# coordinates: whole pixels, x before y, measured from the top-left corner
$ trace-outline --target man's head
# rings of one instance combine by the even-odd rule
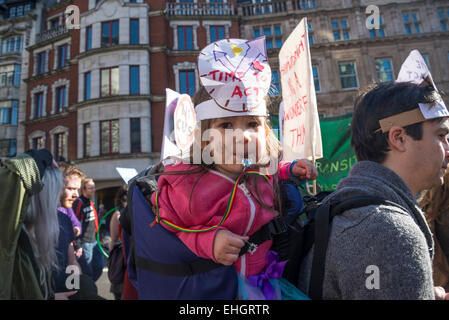
[[[59,166],[64,176],[65,185],[60,199],[61,205],[66,208],[71,208],[74,202],[79,196],[78,191],[81,187],[81,182],[84,178],[84,174],[78,169],[74,166],[63,163],[59,163]]]
[[[400,83],[388,82],[377,85],[363,94],[356,100],[354,114],[351,126],[352,135],[351,142],[359,161],[366,160],[378,162],[392,169],[401,176],[413,192],[418,192],[442,181],[444,169],[447,165],[449,154],[449,145],[447,139],[449,131],[449,118],[436,118],[405,126],[394,125],[386,132],[382,132],[379,121],[394,115],[398,115],[419,108],[419,104],[434,104],[439,96],[432,86],[420,86],[410,83]]]
[[[83,196],[87,198],[91,199],[94,197],[95,191],[95,184],[92,178],[86,178],[82,180],[81,187],[81,191]]]

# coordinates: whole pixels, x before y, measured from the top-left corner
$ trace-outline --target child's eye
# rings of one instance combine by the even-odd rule
[[[220,124],[219,127],[223,129],[230,129],[232,128],[232,124],[229,122],[224,122]]]
[[[252,121],[248,123],[248,127],[252,128],[256,128],[260,125],[259,122],[255,121]]]

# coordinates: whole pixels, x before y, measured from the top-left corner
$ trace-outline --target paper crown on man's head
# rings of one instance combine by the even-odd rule
[[[265,37],[260,37],[252,40],[234,39],[224,39],[210,44],[201,51],[198,58],[198,68],[200,81],[212,99],[199,103],[195,108],[197,120],[249,115],[256,116],[267,116],[267,108],[265,98],[268,93],[271,82],[271,70],[267,60]]]
[[[427,120],[449,116],[449,112],[444,102],[441,97],[433,104],[429,104],[419,103],[419,108],[417,108],[404,112],[379,120],[380,128],[376,132],[386,133],[394,126],[399,126],[403,127],[422,122]],[[425,82],[433,87],[438,94],[438,90],[425,61],[418,50],[412,50],[409,55],[402,65],[396,82],[410,82],[420,86]]]

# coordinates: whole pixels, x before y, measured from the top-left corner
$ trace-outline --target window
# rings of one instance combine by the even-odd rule
[[[130,44],[139,44],[139,19],[130,19]]]
[[[66,96],[67,92],[66,86],[61,86],[63,87],[58,87],[56,90],[56,99],[55,101],[56,105],[55,107],[56,113],[63,111],[63,107],[64,109],[67,105],[66,104]]]
[[[308,22],[307,25],[308,29],[308,33],[309,45],[315,44],[314,43],[314,36],[312,27],[312,23],[310,22]]]
[[[421,27],[419,19],[419,15],[417,11],[412,11],[410,12],[403,12],[402,16],[404,24],[405,32],[407,35],[412,34],[417,34],[421,33]]]
[[[20,86],[21,66],[12,64],[8,65],[0,66],[0,87],[9,86]]]
[[[348,24],[347,19],[332,19],[331,21],[331,25],[334,38],[334,41],[349,40],[350,40],[350,35],[349,33],[350,29]]]
[[[390,81],[394,81],[394,76],[392,66],[392,60],[388,58],[389,59],[376,59],[375,62],[376,71],[377,77],[380,82]]]
[[[34,149],[41,149],[45,147],[44,145],[44,141],[43,137],[37,137],[32,139],[32,144],[31,148]]]
[[[131,119],[130,120],[131,124],[130,122],[131,147],[131,151],[132,153],[141,152],[141,137],[140,122],[140,118],[133,118]]]
[[[268,49],[277,48],[281,48],[282,46],[282,30],[280,25],[274,25],[272,26],[265,26],[258,28],[254,28],[253,31],[254,38],[264,35],[266,38],[266,48]]]
[[[139,66],[130,66],[130,94],[139,94],[140,92],[140,81],[139,70]]]
[[[114,95],[118,95],[119,91],[119,70],[118,66],[113,68],[101,69],[101,95],[102,97]]]
[[[54,150],[53,154],[56,160],[56,161],[60,161],[64,159],[66,160],[65,157],[66,152],[64,152],[67,145],[67,135],[64,133],[56,133],[58,134],[54,134]]]
[[[210,26],[210,42],[214,42],[225,38],[225,30],[224,26]]]
[[[16,140],[14,139],[9,139],[5,140],[0,140],[0,156],[5,157],[14,157],[16,154]]]
[[[0,108],[0,124],[10,124],[11,120],[11,108]]]
[[[440,26],[442,31],[448,31],[449,29],[448,23],[449,13],[449,8],[439,8],[437,12],[440,20]]]
[[[43,116],[44,108],[44,93],[42,92],[38,92],[40,93],[36,93],[34,97],[35,97],[34,102],[35,103],[34,108],[34,115],[33,113],[34,118],[38,118]]]
[[[83,125],[83,137],[84,141],[83,146],[83,151],[84,157],[89,157],[91,152],[91,130],[90,123],[88,123]]]
[[[11,101],[6,101],[0,102],[0,124],[8,124],[17,125],[18,123],[18,101],[16,100],[9,100]]]
[[[68,55],[68,44],[65,44],[58,47],[58,63],[57,67],[60,68],[64,67],[68,65],[67,61]]]
[[[297,2],[298,8],[303,9],[312,9],[316,8],[316,1],[314,0],[297,0]]]
[[[179,26],[177,27],[178,41],[178,50],[193,50],[193,27],[191,26]]]
[[[19,17],[24,15],[26,13],[31,10],[31,4],[27,4],[18,6],[10,7],[9,10],[9,18]]]
[[[343,62],[339,63],[339,72],[341,83],[342,89],[351,89],[358,88],[358,84],[356,71],[355,62]]]
[[[9,17],[12,18],[17,16],[17,8],[15,7],[10,7],[9,12]]]
[[[86,72],[84,75],[84,100],[88,100],[91,99],[91,72]]]
[[[119,120],[110,120],[106,121],[101,121],[101,135],[100,139],[101,145],[101,154],[104,155],[110,154],[119,153]]]
[[[86,29],[86,51],[91,50],[92,48],[92,26],[88,26]]]
[[[385,33],[384,26],[385,28],[384,21],[382,15],[379,16],[379,20],[380,24],[379,25],[379,29],[369,29],[370,38],[377,38],[377,37],[381,38],[385,37]]]
[[[319,78],[318,67],[319,66],[312,66],[313,77],[314,81],[315,91],[317,92],[321,91]]]
[[[191,96],[193,96],[195,92],[195,74],[194,70],[181,70],[183,71],[179,71],[179,75],[180,91],[181,94],[188,94]]]
[[[105,47],[119,44],[119,21],[110,21],[112,22],[108,22],[102,23],[102,47]]]
[[[23,37],[21,36],[16,36],[18,37],[13,37],[7,38],[2,40],[2,45],[0,49],[0,53],[2,54],[14,52],[18,52],[22,51],[23,47]]]
[[[59,18],[54,18],[56,19],[51,20],[49,24],[49,29],[53,29],[58,27],[59,25],[60,27],[60,22]]]
[[[37,58],[36,63],[37,67],[36,71],[37,74],[41,74],[46,72],[46,65],[47,53],[48,52],[44,51],[37,54]]]
[[[272,74],[271,85],[269,92],[269,95],[272,96],[279,96],[281,91],[280,89],[279,72],[278,70],[272,70]]]

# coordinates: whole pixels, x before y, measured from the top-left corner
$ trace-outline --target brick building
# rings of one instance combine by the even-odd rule
[[[115,167],[131,167],[140,170],[159,160],[162,138],[166,88],[193,95],[199,85],[196,63],[200,49],[213,41],[227,37],[238,37],[239,28],[235,2],[209,1],[184,3],[142,0],[69,0],[63,1],[53,0],[46,3],[43,15],[43,23],[32,46],[26,47],[29,54],[25,116],[23,149],[45,147],[56,156],[75,162],[80,169],[95,180],[97,187],[97,203],[104,203],[107,209],[112,207],[112,200],[117,189],[123,182],[116,171]],[[70,29],[65,26],[65,9],[70,5],[78,6],[80,13],[80,29]]]
[[[23,123],[25,127],[24,134],[24,142],[25,150],[31,148],[46,148],[51,151],[56,159],[74,159],[76,155],[76,111],[69,107],[75,103],[78,88],[76,75],[77,65],[71,60],[79,53],[79,35],[72,30],[66,28],[64,13],[67,4],[54,1],[46,4],[44,11],[40,30],[36,34],[35,43],[25,49],[29,52],[28,77],[24,80],[27,85],[25,116]]]

